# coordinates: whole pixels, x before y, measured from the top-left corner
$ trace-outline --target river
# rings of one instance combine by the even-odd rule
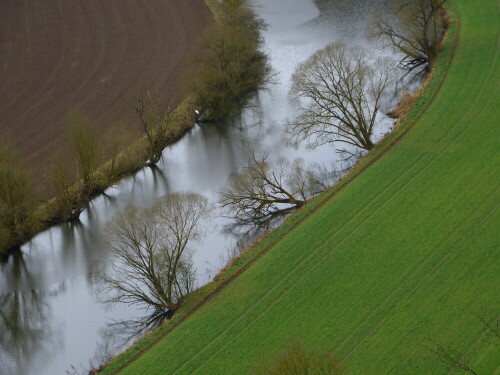
[[[249,159],[251,149],[258,154],[266,152],[273,158],[284,156],[291,159],[298,157],[330,167],[339,160],[332,146],[324,146],[313,150],[292,147],[285,142],[283,123],[294,116],[295,112],[287,97],[290,86],[290,78],[296,66],[317,50],[334,41],[341,40],[363,44],[364,29],[374,9],[385,1],[333,0],[252,0],[257,12],[269,26],[264,35],[265,49],[270,55],[272,67],[277,74],[277,84],[269,85],[269,90],[260,93],[254,108],[245,111],[239,120],[231,125],[208,124],[196,127],[178,143],[166,149],[157,169],[145,169],[107,190],[105,195],[96,198],[82,215],[80,223],[58,225],[38,235],[17,254],[0,267],[0,375],[56,375],[86,368],[92,357],[99,363],[104,352],[117,353],[131,343],[122,341],[107,328],[110,322],[145,316],[145,311],[133,306],[117,305],[109,309],[99,302],[96,269],[112,262],[103,249],[103,228],[114,215],[130,205],[149,207],[160,197],[172,192],[193,191],[207,196],[214,205],[214,217],[205,223],[207,235],[196,246],[194,258],[199,286],[210,280],[241,241],[222,230],[228,222],[216,208],[217,192],[229,183],[231,175]],[[394,122],[386,119],[379,123],[376,136],[380,136],[389,130]]]

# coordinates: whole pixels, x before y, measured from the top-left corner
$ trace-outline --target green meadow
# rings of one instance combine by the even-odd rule
[[[364,374],[452,374],[431,352],[429,338],[467,354],[468,362],[480,374],[500,374],[500,347],[476,314],[488,319],[498,319],[500,315],[500,218],[498,210],[500,199],[500,65],[498,61],[500,33],[500,3],[496,0],[455,0],[449,7],[454,21],[432,78],[407,119],[335,187],[315,199],[254,247],[226,272],[228,277],[247,263],[248,267],[192,313],[175,319],[110,364],[103,373],[138,374],[250,374],[257,358],[268,356],[298,338],[312,346],[336,352],[351,375]],[[213,291],[214,285],[201,289],[196,298]],[[258,260],[249,264],[249,259],[257,256]]]

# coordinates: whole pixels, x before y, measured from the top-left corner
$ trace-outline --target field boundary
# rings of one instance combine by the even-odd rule
[[[177,318],[173,319],[170,324],[165,325],[139,341],[148,340],[142,347],[133,346],[110,362],[104,369],[105,374],[116,374],[138,358],[176,328],[204,305],[220,293],[229,284],[248,269],[280,241],[289,231],[294,229],[317,211],[384,155],[406,135],[427,111],[435,98],[441,90],[453,61],[460,37],[460,20],[453,5],[448,9],[452,14],[452,22],[443,43],[443,50],[432,72],[424,84],[425,86],[413,105],[413,110],[407,115],[406,119],[397,124],[395,129],[376,145],[376,147],[355,166],[334,186],[313,199],[296,213],[287,219],[281,226],[265,235],[259,240],[244,251],[241,256],[234,261],[232,265],[218,276],[215,281],[202,288],[202,292],[207,293],[185,312],[181,310]],[[421,101],[426,101],[421,109],[414,109]],[[121,359],[125,362],[114,366],[114,362]],[[246,256],[250,257],[240,264],[240,260]],[[432,84],[437,83],[437,87],[428,87]],[[383,190],[382,194],[395,182]],[[424,94],[430,94],[427,99]]]

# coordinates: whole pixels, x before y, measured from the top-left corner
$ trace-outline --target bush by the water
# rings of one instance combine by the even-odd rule
[[[219,20],[208,28],[199,42],[196,54],[193,58],[193,71],[187,79],[187,89],[192,96],[192,103],[194,107],[204,111],[206,120],[217,119],[222,119],[240,111],[246,104],[251,95],[271,81],[272,75],[267,55],[261,50],[262,42],[261,31],[267,26],[249,6],[247,0],[226,0],[219,7]]]

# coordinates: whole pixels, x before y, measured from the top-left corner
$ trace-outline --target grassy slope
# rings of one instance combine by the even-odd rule
[[[407,135],[379,160],[294,229],[282,237],[275,246],[220,293],[122,372],[126,374],[236,374],[248,372],[255,358],[284,345],[291,337],[301,337],[320,346],[335,350],[348,361],[350,374],[446,374],[445,367],[434,361],[425,346],[428,336],[468,352],[473,365],[483,374],[500,373],[498,347],[492,345],[481,324],[471,315],[472,310],[493,318],[499,316],[500,274],[497,229],[500,223],[497,209],[500,196],[498,189],[499,145],[498,110],[500,66],[497,61],[500,11],[496,0],[456,0],[461,20],[460,43],[444,85],[429,109]]]

